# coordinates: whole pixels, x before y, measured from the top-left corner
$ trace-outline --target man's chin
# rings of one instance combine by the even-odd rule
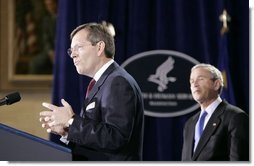
[[[198,99],[197,97],[193,99],[200,104],[202,104],[203,101],[199,98]]]
[[[78,74],[82,74],[82,71],[77,67],[76,66],[76,70]]]

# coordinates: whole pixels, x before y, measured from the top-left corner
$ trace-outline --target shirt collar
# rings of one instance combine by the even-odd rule
[[[209,105],[205,110],[208,114],[210,117],[212,114],[220,103],[222,102],[222,99],[219,97]],[[203,109],[202,112],[204,111]]]
[[[111,60],[106,63],[98,70],[94,76],[94,78],[93,79],[97,82],[102,75],[105,71],[114,61],[112,58]]]

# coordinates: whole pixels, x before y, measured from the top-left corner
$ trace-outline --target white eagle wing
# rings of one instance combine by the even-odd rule
[[[166,61],[159,66],[156,71],[156,76],[159,77],[159,78],[162,82],[166,84],[168,83],[168,79],[167,74],[172,70],[174,66],[174,62],[175,62],[173,58],[171,57],[169,57]]]

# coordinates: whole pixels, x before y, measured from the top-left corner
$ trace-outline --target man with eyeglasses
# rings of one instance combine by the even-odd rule
[[[221,72],[213,66],[209,64],[198,64],[191,69],[190,80],[190,87],[194,100],[199,103],[201,110],[193,116],[186,122],[184,130],[183,139],[182,160],[185,161],[249,161],[249,117],[244,111],[237,107],[230,104],[224,100],[221,99],[220,95],[223,88],[223,78]]]
[[[93,78],[93,88],[89,87],[90,92],[87,92],[82,111],[80,116],[76,115],[69,104],[63,98],[61,101],[63,105],[59,107],[48,103],[43,103],[43,106],[53,111],[44,111],[40,113],[40,120],[43,124],[42,125],[49,132],[61,135],[63,140],[72,148],[73,160],[109,160],[113,161],[134,160],[142,160],[144,108],[143,101],[140,89],[135,80],[121,67],[113,60],[115,52],[114,38],[105,25],[94,23],[88,23],[77,27],[71,34],[71,48],[67,51],[72,59],[78,73]]]

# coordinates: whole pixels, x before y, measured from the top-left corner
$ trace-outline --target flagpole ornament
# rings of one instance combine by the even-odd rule
[[[222,13],[219,18],[219,19],[223,24],[223,25],[220,32],[221,32],[221,36],[222,35],[227,32],[229,31],[228,22],[232,21],[231,20],[231,18],[229,14],[227,12],[225,8]]]
[[[108,30],[113,37],[115,37],[116,33],[115,34],[115,29],[112,23],[104,21],[102,21],[102,25],[108,28]]]

